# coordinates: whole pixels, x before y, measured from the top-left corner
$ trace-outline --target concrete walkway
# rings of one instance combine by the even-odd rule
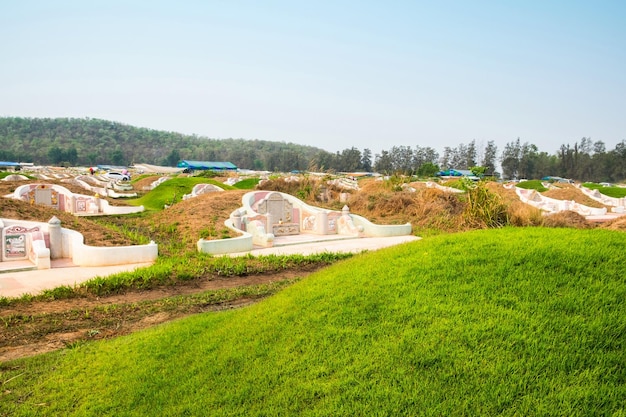
[[[46,289],[52,289],[63,285],[72,286],[88,280],[98,276],[107,276],[120,272],[131,271],[140,267],[150,266],[152,263],[144,263],[99,267],[80,267],[73,265],[69,259],[63,259],[59,260],[51,261],[52,269],[40,270],[19,270],[5,271],[0,274],[0,296],[7,297],[18,297],[24,294],[28,294],[35,295]],[[21,265],[14,264],[13,267],[20,267]],[[6,264],[10,262],[3,262],[2,264]]]
[[[149,266],[149,263],[111,266],[107,267],[79,267],[74,265],[67,259],[52,261],[52,268],[47,270],[19,270],[33,265],[28,262],[17,263],[11,262],[11,267],[18,269],[1,271],[6,268],[8,263],[0,262],[0,296],[7,297],[18,297],[26,293],[35,295],[46,289],[52,289],[63,285],[74,286],[97,276],[106,276],[120,272],[131,271],[141,267]],[[259,247],[247,252],[230,254],[230,256],[244,256],[250,254],[254,256],[269,255],[285,255],[298,254],[307,255],[326,252],[337,253],[359,253],[365,251],[371,251],[421,239],[415,236],[401,236],[374,238],[350,238],[331,236],[296,235],[275,238],[274,247],[268,248]]]
[[[274,246],[270,248],[256,247],[253,251],[247,252],[230,254],[230,256],[238,256],[250,254],[255,256],[275,254],[276,255],[288,255],[297,254],[308,255],[326,252],[337,253],[359,253],[365,251],[371,251],[421,239],[413,235],[370,238],[352,238],[328,236],[329,237],[301,234],[300,235],[277,237],[274,242]]]

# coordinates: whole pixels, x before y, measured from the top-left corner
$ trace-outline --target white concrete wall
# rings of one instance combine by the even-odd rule
[[[607,213],[607,208],[596,208],[583,205],[573,201],[553,199],[542,195],[535,190],[522,189],[516,186],[515,190],[521,201],[528,204],[545,211],[553,213],[564,211],[573,211],[578,213],[583,216],[600,216]]]
[[[64,255],[63,257],[70,257],[75,265],[82,266],[104,266],[152,262],[156,261],[158,254],[158,246],[155,242],[145,245],[122,246],[112,247],[97,247],[85,245],[83,236],[78,232],[62,228]]]
[[[85,245],[83,235],[79,232],[64,228],[61,228],[61,243],[62,247],[60,253],[60,258],[70,258],[74,264],[81,266],[102,266],[154,262],[158,256],[158,246],[155,242],[145,245],[141,245],[110,247],[97,247]],[[16,225],[28,228],[39,227],[42,232],[48,234],[49,232],[49,224],[42,222],[22,221],[2,218],[1,221],[5,227],[10,227]],[[38,266],[45,268],[45,261],[40,258]],[[38,248],[41,256],[45,255],[47,251],[41,251],[42,248]]]
[[[145,210],[143,206],[134,207],[130,206],[111,206],[107,200],[101,199],[100,202],[102,214],[108,215],[127,214],[142,212]]]
[[[364,235],[370,237],[385,237],[411,235],[412,231],[412,227],[410,223],[408,223],[401,225],[379,225],[372,223],[363,217],[355,214],[350,214],[354,225],[361,228]]]
[[[243,252],[251,251],[253,248],[253,236],[249,233],[243,231],[234,227],[231,220],[226,220],[225,224],[228,228],[241,234],[241,236],[225,239],[208,240],[204,239],[200,239],[197,243],[198,251],[205,253],[216,254],[221,254]]]

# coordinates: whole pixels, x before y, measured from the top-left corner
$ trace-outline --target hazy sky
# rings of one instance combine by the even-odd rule
[[[443,0],[431,1],[239,1],[235,0],[213,1],[60,1],[0,0],[0,116],[100,118],[142,127],[217,138],[240,138],[291,142],[317,146],[332,152],[352,147],[380,152],[393,146],[431,146],[439,151],[475,139],[479,145],[493,139],[500,148],[517,137],[553,154],[561,144],[578,142],[582,137],[605,141],[608,150],[626,137],[626,1]]]

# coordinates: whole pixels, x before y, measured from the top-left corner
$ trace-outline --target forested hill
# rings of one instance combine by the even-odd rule
[[[0,119],[0,160],[9,161],[32,162],[36,164],[48,164],[81,165],[85,166],[101,164],[128,165],[135,163],[144,163],[174,166],[180,159],[222,161],[229,161],[241,168],[248,169],[279,171],[304,170],[319,156],[328,152],[318,148],[290,143],[239,139],[215,139],[135,127],[116,122],[96,119],[62,118],[24,118],[6,117]]]

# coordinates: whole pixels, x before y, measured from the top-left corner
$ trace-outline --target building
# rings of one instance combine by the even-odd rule
[[[18,171],[22,168],[20,163],[12,162],[0,161],[0,170],[5,171]]]
[[[237,171],[238,167],[230,162],[201,161],[183,160],[177,164],[177,167],[192,171],[199,170],[224,171]]]
[[[447,169],[449,170],[439,171],[436,175],[443,178],[459,178],[463,177],[468,178],[472,180],[477,180],[480,178],[476,175],[470,170],[465,170]]]

